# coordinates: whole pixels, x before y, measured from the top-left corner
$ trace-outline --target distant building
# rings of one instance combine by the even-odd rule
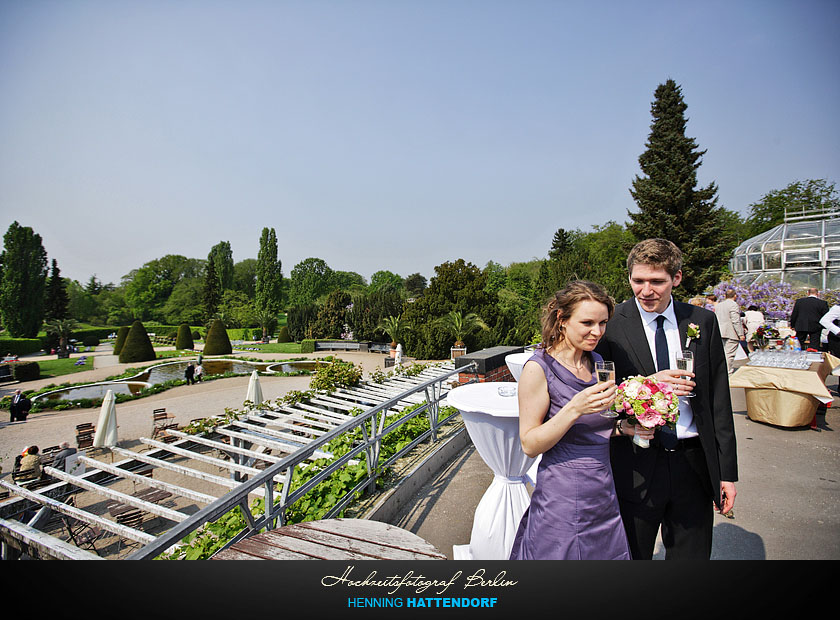
[[[784,223],[743,242],[735,249],[733,257],[730,261],[730,269],[736,279],[745,284],[759,283],[768,280],[783,281],[799,289],[814,287],[821,289],[840,289],[840,214],[836,211],[820,211],[796,215],[786,213]]]

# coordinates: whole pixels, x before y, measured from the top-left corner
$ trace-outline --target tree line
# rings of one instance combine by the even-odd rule
[[[637,240],[652,237],[668,238],[684,252],[683,284],[675,293],[688,296],[710,290],[728,275],[728,261],[736,245],[783,222],[786,210],[840,211],[840,204],[834,184],[824,179],[797,181],[767,193],[749,207],[745,217],[718,204],[716,183],[698,187],[697,173],[706,152],[687,134],[686,105],[680,87],[671,79],[657,87],[651,107],[652,123],[646,147],[639,157],[640,171],[629,188],[637,209],[628,211],[628,223],[610,221],[586,231],[557,228],[545,258],[503,265],[491,261],[481,268],[460,258],[437,266],[430,281],[418,272],[405,277],[383,269],[373,274],[369,282],[358,273],[333,269],[322,259],[310,256],[293,267],[287,278],[283,273],[275,229],[263,228],[257,257],[234,262],[230,242],[222,241],[211,247],[205,260],[170,254],[149,262],[125,275],[119,284],[103,284],[94,275],[84,284],[61,277],[56,259],[49,268],[39,234],[15,221],[6,233],[0,263],[0,317],[8,335],[33,338],[45,321],[67,318],[96,325],[127,325],[136,319],[172,325],[204,325],[219,317],[227,327],[255,327],[267,336],[275,332],[278,315],[286,313],[290,339],[349,337],[377,341],[386,337],[384,321],[398,326],[407,354],[424,359],[447,357],[453,334],[439,322],[448,316],[475,316],[484,327],[470,331],[465,341],[469,349],[505,344],[519,345],[533,341],[539,332],[539,309],[547,297],[571,279],[587,279],[602,283],[617,301],[630,296],[625,264],[628,251]]]

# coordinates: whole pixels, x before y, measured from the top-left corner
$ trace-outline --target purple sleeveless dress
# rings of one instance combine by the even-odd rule
[[[544,453],[538,467],[537,479],[530,505],[522,517],[513,545],[510,560],[580,559],[590,560],[631,559],[625,531],[621,520],[609,458],[609,439],[615,420],[595,414],[583,415],[555,445]],[[540,348],[529,360],[541,365],[547,380],[550,404],[546,420],[553,416],[578,392],[595,383],[595,376],[588,382],[582,381]],[[600,356],[593,352],[593,360],[601,360]]]

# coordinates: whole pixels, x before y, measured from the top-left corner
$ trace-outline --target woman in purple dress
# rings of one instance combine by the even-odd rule
[[[593,350],[602,336],[614,306],[613,301],[600,285],[576,280],[556,294],[545,307],[542,320],[542,344],[524,366],[519,381],[520,439],[524,452],[532,457],[542,454],[531,504],[520,521],[510,559],[630,559],[629,549],[619,510],[609,459],[609,439],[614,430],[616,420],[598,415],[614,402],[616,390],[615,381],[596,382],[595,362],[601,359]]]

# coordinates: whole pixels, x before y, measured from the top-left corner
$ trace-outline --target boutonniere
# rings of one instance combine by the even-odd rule
[[[699,339],[700,335],[700,329],[698,325],[691,322],[688,327],[686,332],[687,336],[685,346],[685,348],[688,348],[691,340],[695,339]]]

